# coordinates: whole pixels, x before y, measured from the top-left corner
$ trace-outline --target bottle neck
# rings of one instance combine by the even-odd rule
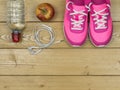
[[[12,41],[16,43],[20,42],[21,35],[21,31],[19,30],[13,30],[12,33]]]

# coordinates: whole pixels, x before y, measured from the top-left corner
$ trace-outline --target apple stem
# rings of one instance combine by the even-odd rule
[[[43,13],[44,14],[48,13],[46,12],[48,11],[44,8],[45,9],[40,9]]]

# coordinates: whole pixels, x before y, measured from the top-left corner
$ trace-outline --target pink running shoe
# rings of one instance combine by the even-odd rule
[[[111,39],[112,35],[113,28],[112,25],[112,20],[110,10],[110,0],[91,0],[92,2],[90,5],[90,31],[89,35],[90,33],[90,38],[93,44],[97,47],[103,47],[109,43]]]
[[[79,46],[83,45],[83,44],[85,41],[87,36],[88,26],[88,10],[85,6],[85,4],[84,0],[66,0],[66,8],[64,18],[64,32],[67,40],[70,44],[70,45],[78,47]]]

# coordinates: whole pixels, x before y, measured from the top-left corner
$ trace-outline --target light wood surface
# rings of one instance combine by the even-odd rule
[[[51,49],[43,50],[43,52],[39,54],[34,56],[30,54],[27,50],[23,49],[4,49],[3,52],[0,52],[0,58],[1,56],[0,63],[0,75],[120,75],[120,66],[119,49]]]
[[[114,27],[113,37],[111,43],[110,41],[109,45],[104,48],[95,48],[90,42],[89,37],[87,40],[85,44],[81,47],[77,48],[73,48],[67,44],[63,34],[63,21],[65,5],[65,0],[25,0],[26,12],[26,28],[23,32],[23,40],[21,43],[15,44],[11,42],[10,30],[7,26],[6,21],[6,4],[7,0],[0,0],[0,90],[120,90],[120,84],[119,86],[120,80],[120,0],[111,0],[112,7],[111,10],[113,19]],[[33,30],[36,24],[45,24],[50,26],[54,29],[56,38],[55,41],[54,45],[48,48],[43,50],[40,54],[36,55],[32,55],[28,52],[27,48],[30,46],[37,46],[34,41],[34,39]],[[35,13],[35,9],[38,4],[43,2],[47,2],[52,4],[55,8],[56,14],[54,18],[49,22],[41,23],[36,17],[34,13]],[[48,41],[49,37],[46,32],[43,32],[42,37],[41,35],[42,40]]]
[[[109,77],[111,76],[105,77],[100,77],[102,76],[94,77],[90,76],[86,77],[85,76],[81,77],[73,76],[26,76],[28,77],[24,76],[13,76],[15,77],[11,76],[12,77],[8,76],[1,76],[0,79],[0,89],[3,90],[119,90],[120,88],[120,84],[119,86],[120,81],[120,77]]]

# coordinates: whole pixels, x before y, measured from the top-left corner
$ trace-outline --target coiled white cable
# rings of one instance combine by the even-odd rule
[[[38,46],[39,47],[33,46],[29,47],[28,49],[32,55],[34,55],[39,53],[43,50],[41,49],[44,49],[51,46],[54,42],[55,38],[55,36],[54,32],[52,28],[44,24],[40,24],[36,25],[36,27],[34,29],[34,39],[35,41]],[[39,39],[40,36],[40,32],[43,31],[47,31],[49,33],[50,37],[50,41],[46,44],[41,42],[40,37]],[[36,49],[38,50],[35,50]]]

